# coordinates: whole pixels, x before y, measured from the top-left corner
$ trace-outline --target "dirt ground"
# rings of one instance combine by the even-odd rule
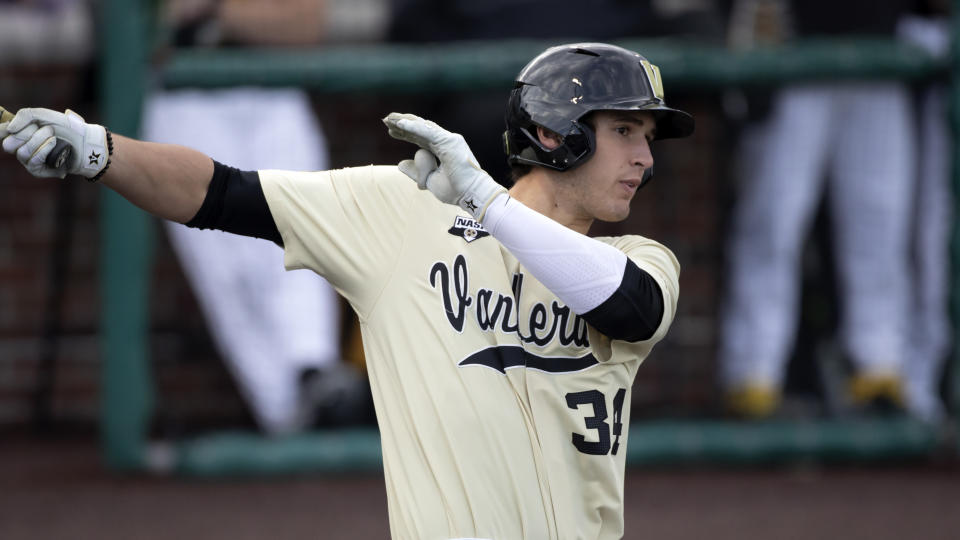
[[[0,442],[0,539],[8,540],[293,539],[384,539],[389,537],[383,481],[378,473],[360,476],[283,478],[260,480],[205,480],[110,473],[101,466],[95,440],[65,441],[7,440]],[[627,474],[627,539],[847,539],[960,539],[960,467],[955,459],[938,465],[916,464],[876,467],[784,467],[760,469],[632,469]]]

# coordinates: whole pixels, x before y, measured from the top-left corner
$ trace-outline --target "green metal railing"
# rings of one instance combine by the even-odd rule
[[[905,419],[891,420],[874,419],[870,420],[782,421],[751,423],[706,421],[698,422],[661,421],[636,423],[630,427],[626,461],[631,466],[672,466],[702,463],[741,466],[815,460],[824,463],[859,463],[882,460],[889,461],[927,458],[942,442],[937,432],[921,424]],[[377,470],[382,467],[380,440],[376,430],[353,429],[305,433],[280,440],[272,440],[253,433],[223,432],[197,437],[166,448],[167,458],[149,464],[155,467],[193,476],[256,476],[319,472],[333,474]]]
[[[250,84],[269,86],[305,86],[324,93],[371,92],[401,93],[408,92],[426,93],[509,88],[518,72],[528,60],[554,42],[515,40],[491,42],[457,42],[440,46],[400,44],[326,47],[321,50],[188,50],[177,54],[165,67],[162,81],[166,86],[217,87]],[[946,68],[945,63],[910,45],[880,39],[836,39],[808,41],[785,47],[734,52],[715,47],[660,39],[619,41],[623,46],[640,51],[669,76],[670,92],[678,88],[714,90],[725,86],[775,84],[791,80],[889,78],[908,80],[921,79]]]
[[[375,431],[317,433],[270,441],[252,434],[221,433],[184,441],[158,451],[146,438],[153,402],[148,353],[148,294],[153,242],[153,220],[106,189],[103,196],[102,247],[103,340],[102,437],[107,464],[118,469],[137,469],[163,462],[163,467],[195,475],[280,473],[308,470],[354,470],[380,467],[379,439]],[[160,74],[166,87],[219,87],[246,84],[307,87],[318,93],[445,92],[508,87],[523,64],[550,43],[538,41],[507,41],[415,46],[371,45],[292,51],[261,50],[195,51],[176,53]],[[902,420],[865,422],[838,421],[748,425],[711,422],[637,424],[630,427],[629,464],[654,464],[710,460],[722,462],[773,461],[815,456],[824,459],[901,458],[928,454],[943,441],[932,428]],[[914,81],[960,71],[946,60],[934,58],[918,49],[895,41],[853,39],[802,42],[779,48],[734,53],[718,48],[663,40],[618,42],[643,53],[669,75],[670,91],[712,91],[731,86],[776,85],[787,81],[889,78]],[[144,1],[108,0],[100,3],[104,34],[103,52],[102,107],[107,124],[116,132],[136,137],[147,75],[148,28]],[[951,411],[960,411],[960,369],[953,370]],[[956,320],[960,320],[960,303],[954,293],[953,310]],[[960,254],[960,233],[954,235],[954,254]],[[953,126],[960,126],[958,107],[953,107]],[[960,103],[960,89],[954,87],[953,103]],[[960,47],[954,42],[953,59],[960,59]],[[960,190],[960,176],[955,175],[954,185]]]

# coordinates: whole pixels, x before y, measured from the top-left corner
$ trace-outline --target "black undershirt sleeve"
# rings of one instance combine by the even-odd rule
[[[624,275],[619,287],[608,299],[592,310],[582,315],[590,325],[611,339],[635,342],[646,340],[653,336],[662,321],[664,310],[663,295],[658,283],[647,273],[628,258]]]
[[[189,227],[204,229],[216,229],[236,234],[270,240],[282,247],[282,239],[271,214],[261,186],[258,173],[254,171],[241,171],[214,161],[214,172],[205,198],[196,215],[185,224]]]

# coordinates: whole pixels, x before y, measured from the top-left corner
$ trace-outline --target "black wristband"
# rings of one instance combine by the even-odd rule
[[[112,135],[109,130],[105,130],[106,136],[107,145],[108,153],[106,165],[93,177],[87,179],[89,182],[94,183],[100,180],[101,177],[105,174],[109,167],[111,163],[111,159],[113,152],[113,146]]]

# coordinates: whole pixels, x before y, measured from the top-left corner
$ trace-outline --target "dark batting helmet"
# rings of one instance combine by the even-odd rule
[[[686,137],[693,132],[694,122],[690,114],[665,106],[659,69],[639,54],[614,45],[599,43],[580,43],[550,47],[526,65],[518,76],[508,101],[504,144],[509,164],[539,165],[559,171],[567,170],[587,160],[595,150],[595,136],[593,130],[580,120],[592,110],[650,111],[656,120],[656,139]],[[563,143],[554,150],[547,149],[540,142],[536,132],[536,125],[561,135]]]

